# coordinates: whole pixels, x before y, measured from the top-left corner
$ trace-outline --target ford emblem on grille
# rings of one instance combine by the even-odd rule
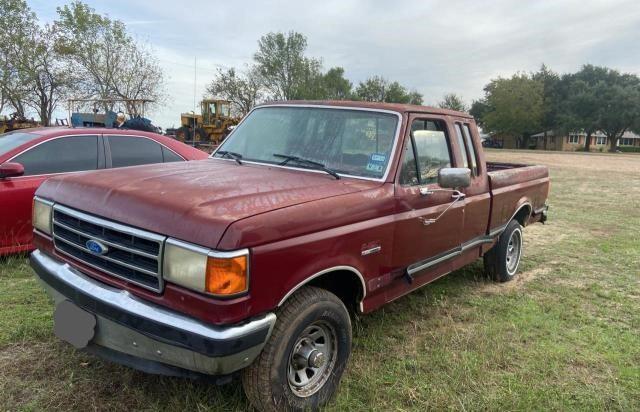
[[[93,239],[89,239],[85,244],[86,247],[92,254],[97,255],[103,255],[108,252],[108,247],[102,243],[98,241]]]

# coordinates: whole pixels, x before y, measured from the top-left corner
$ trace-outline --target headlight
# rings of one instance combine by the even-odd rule
[[[51,221],[53,202],[48,201],[38,197],[34,197],[33,202],[32,219],[32,223],[33,227],[44,233],[51,235]]]
[[[163,276],[165,280],[188,288],[197,291],[219,296],[233,296],[248,291],[249,273],[249,253],[247,249],[231,252],[220,252],[173,239],[168,239],[165,244],[163,264]]]

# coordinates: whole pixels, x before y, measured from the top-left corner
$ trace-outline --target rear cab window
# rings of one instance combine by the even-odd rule
[[[479,163],[477,159],[476,151],[474,146],[470,128],[469,124],[465,123],[462,128],[469,157],[472,174],[474,176],[479,176]]]

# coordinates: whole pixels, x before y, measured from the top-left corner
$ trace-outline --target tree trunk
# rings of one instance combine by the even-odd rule
[[[618,141],[618,137],[616,136],[612,136],[614,137],[608,137],[609,140],[610,138],[610,145],[609,152],[614,153],[617,151],[618,147],[617,143]]]
[[[589,152],[590,150],[591,142],[591,138],[592,132],[587,132],[587,134],[585,138],[585,146],[584,148],[585,152]]]
[[[544,134],[543,149],[546,150],[547,150],[547,132],[545,129]]]

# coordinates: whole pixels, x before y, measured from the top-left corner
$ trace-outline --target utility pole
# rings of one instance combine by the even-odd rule
[[[193,105],[193,118],[192,139],[192,146],[195,147],[196,122],[196,100],[197,78],[197,56],[194,56],[194,84]]]

